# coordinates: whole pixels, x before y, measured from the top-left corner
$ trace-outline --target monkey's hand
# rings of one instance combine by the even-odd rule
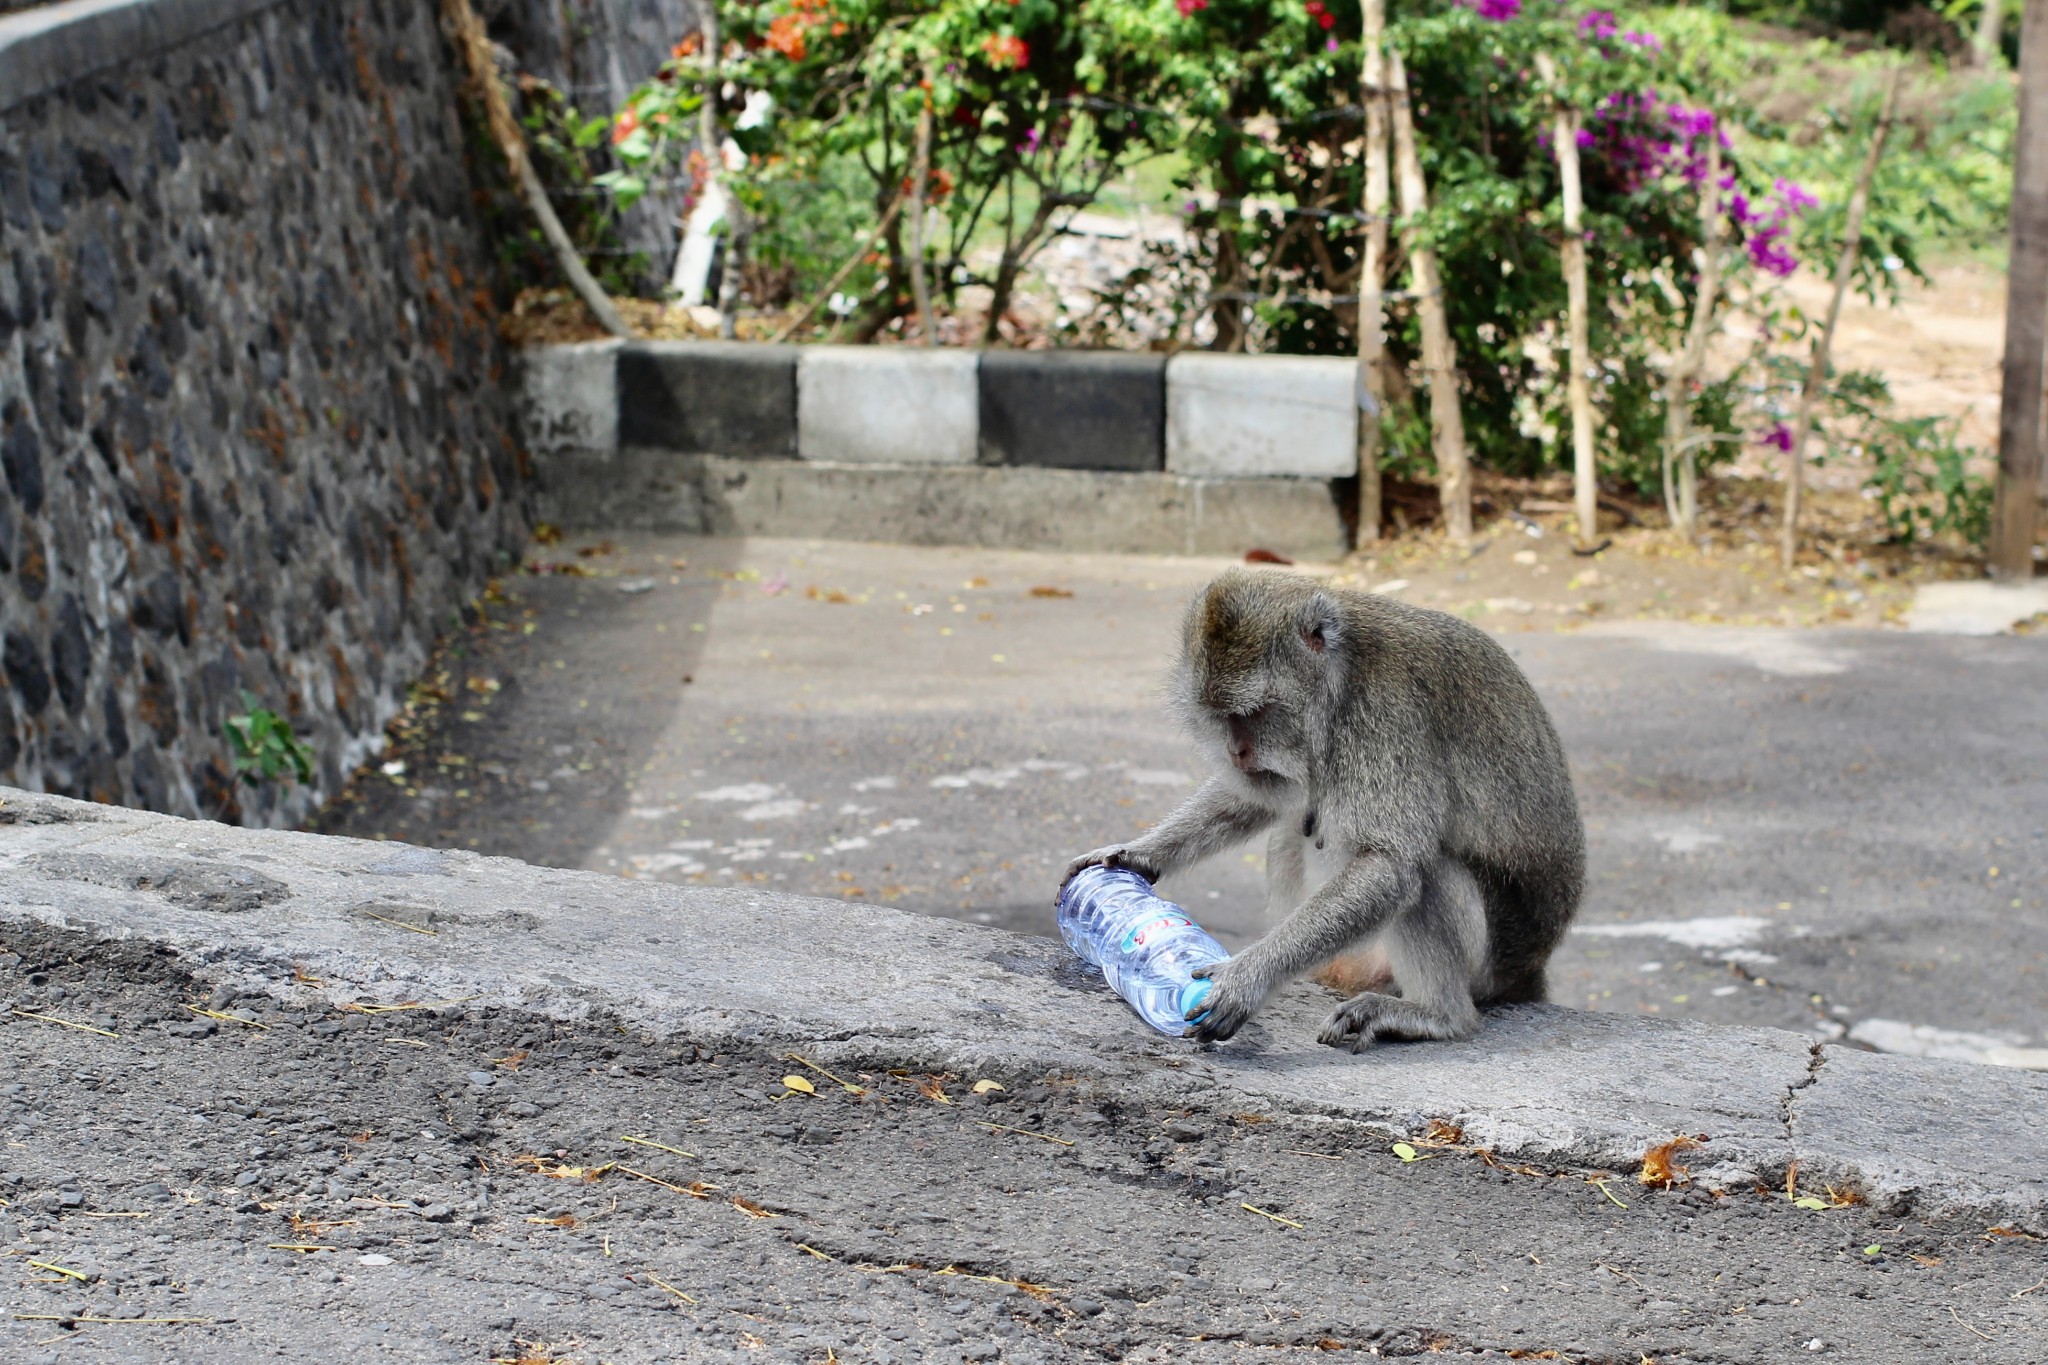
[[[1156,865],[1127,845],[1112,845],[1094,850],[1075,859],[1067,866],[1060,883],[1060,891],[1079,872],[1090,866],[1101,866],[1126,869],[1134,872],[1148,881],[1156,883],[1161,874]]]
[[[1185,1015],[1192,1026],[1186,1036],[1198,1042],[1218,1042],[1229,1039],[1265,1004],[1273,988],[1256,963],[1246,955],[1195,969],[1191,976],[1211,981],[1211,989],[1202,1001]]]

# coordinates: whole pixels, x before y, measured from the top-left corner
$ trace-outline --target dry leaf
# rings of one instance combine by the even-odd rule
[[[936,1077],[927,1077],[923,1080],[915,1083],[919,1093],[937,1103],[948,1104],[952,1103],[950,1097],[945,1094],[940,1079]]]
[[[788,1090],[796,1091],[809,1095],[815,1095],[815,1088],[809,1080],[799,1075],[791,1074],[783,1077],[782,1082]]]
[[[1688,1176],[1688,1169],[1675,1160],[1676,1154],[1700,1146],[1698,1140],[1681,1136],[1650,1148],[1644,1155],[1638,1181],[1647,1186],[1667,1189]]]
[[[524,1220],[529,1223],[566,1229],[576,1226],[578,1220],[573,1215],[565,1214],[550,1218],[534,1216],[529,1216]]]
[[[980,589],[989,587],[989,582],[985,577],[976,576],[966,580],[964,586],[968,589]]]
[[[1029,595],[1035,598],[1059,599],[1073,597],[1074,593],[1070,590],[1048,585],[1038,585],[1029,589]]]
[[[731,1206],[753,1218],[762,1219],[771,1219],[779,1216],[755,1202],[742,1197],[735,1196],[731,1201]]]
[[[1464,1136],[1462,1126],[1445,1119],[1436,1119],[1432,1120],[1424,1141],[1445,1145],[1456,1145],[1462,1143]]]
[[[990,1079],[983,1079],[975,1082],[972,1088],[974,1094],[983,1095],[992,1092],[1002,1092],[1005,1088],[999,1083]]]
[[[544,1177],[583,1183],[595,1183],[613,1168],[611,1164],[595,1167],[561,1164],[549,1158],[532,1154],[524,1154],[512,1157],[512,1164]]]

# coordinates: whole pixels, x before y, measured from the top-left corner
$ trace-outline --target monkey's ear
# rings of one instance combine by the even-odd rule
[[[1302,641],[1313,653],[1322,654],[1340,642],[1341,620],[1336,602],[1325,594],[1317,591],[1305,604],[1299,620],[1299,630]]]

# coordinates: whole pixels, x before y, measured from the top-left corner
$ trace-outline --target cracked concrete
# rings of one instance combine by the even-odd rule
[[[1359,1059],[1312,1042],[1329,1000],[1317,987],[1297,984],[1230,1045],[1206,1051],[1150,1033],[1056,942],[871,907],[741,890],[679,887],[526,866],[509,860],[296,834],[247,831],[0,791],[0,922],[31,920],[109,937],[142,936],[172,949],[212,979],[289,998],[375,1004],[474,999],[568,1021],[603,1013],[652,1036],[709,1047],[798,1046],[825,1063],[1085,1075],[1150,1102],[1234,1105],[1410,1135],[1453,1122],[1475,1143],[1524,1160],[1632,1171],[1646,1149],[1680,1135],[1701,1138],[1700,1179],[1723,1188],[1780,1183],[1790,1164],[1924,1217],[1969,1214],[2048,1232],[2048,1175],[2029,1118],[2048,1111],[2048,1076],[1917,1059],[1872,1057],[1788,1032],[1542,1007],[1498,1011],[1469,1043],[1381,1048]],[[207,883],[262,889],[227,905],[179,893],[203,873]]]

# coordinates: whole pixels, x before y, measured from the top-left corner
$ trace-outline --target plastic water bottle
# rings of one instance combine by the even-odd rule
[[[1153,1028],[1175,1037],[1185,1034],[1190,1026],[1186,1016],[1210,993],[1211,982],[1192,978],[1193,969],[1227,960],[1230,954],[1179,906],[1156,896],[1150,883],[1134,871],[1096,865],[1081,870],[1063,888],[1056,908],[1061,936],[1076,955],[1100,968],[1106,980]]]

